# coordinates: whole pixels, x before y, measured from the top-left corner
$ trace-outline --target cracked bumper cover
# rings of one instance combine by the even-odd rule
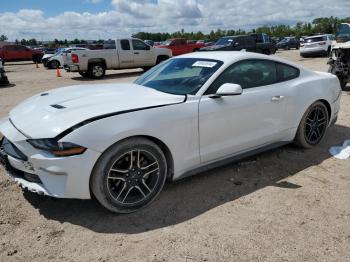
[[[0,147],[0,163],[6,170],[8,176],[23,188],[39,194],[60,198],[91,199],[89,184],[90,177],[93,167],[100,155],[100,153],[90,150],[86,150],[84,154],[70,157],[55,157],[46,152],[34,148],[27,142],[27,138],[15,128],[9,120],[5,119],[0,122],[0,140],[3,141],[5,137],[15,147],[26,156],[26,160],[15,157],[4,150],[4,146]]]

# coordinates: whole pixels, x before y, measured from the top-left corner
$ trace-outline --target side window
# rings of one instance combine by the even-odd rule
[[[27,51],[28,49],[24,46],[18,46],[16,47],[17,51]]]
[[[15,45],[7,45],[9,46],[5,46],[4,49],[4,50],[9,51],[17,51],[17,50]]]
[[[255,40],[254,39],[253,37],[246,37],[245,40],[245,44],[248,45],[254,45]]]
[[[148,47],[144,42],[143,42],[139,40],[132,40],[133,49],[136,50],[148,50],[147,46]]]
[[[277,70],[278,80],[279,82],[286,81],[294,79],[298,77],[300,73],[298,69],[288,65],[278,63],[277,66]]]
[[[130,44],[129,40],[125,39],[121,40],[120,41],[120,42],[122,50],[130,50]]]
[[[277,79],[276,66],[275,62],[264,60],[245,60],[232,65],[225,70],[214,82],[208,89],[205,94],[214,94],[218,89],[222,85],[226,83],[232,83],[241,85],[242,88],[245,89],[268,85],[273,84],[278,82]]]

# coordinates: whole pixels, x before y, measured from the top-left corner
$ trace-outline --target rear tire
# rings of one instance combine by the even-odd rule
[[[91,178],[91,189],[95,197],[100,204],[110,211],[116,213],[129,213],[134,212],[150,204],[158,195],[161,191],[165,183],[167,175],[167,166],[166,159],[162,151],[155,143],[143,138],[132,138],[120,142],[114,145],[104,152],[94,167]]]
[[[106,70],[104,64],[100,63],[93,63],[89,65],[88,74],[91,78],[96,79],[100,79],[104,77],[106,72]]]
[[[295,139],[295,144],[301,147],[306,148],[311,148],[321,143],[325,137],[328,128],[329,122],[329,117],[328,110],[324,103],[317,101],[310,106],[305,113],[299,125]]]
[[[160,56],[158,57],[157,58],[156,63],[157,65],[168,59],[169,57],[164,56]]]

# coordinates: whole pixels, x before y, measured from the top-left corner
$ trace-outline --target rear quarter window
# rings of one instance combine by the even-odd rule
[[[300,73],[299,69],[295,68],[296,67],[290,66],[285,64],[277,63],[277,74],[278,80],[279,82],[288,81],[299,77]]]

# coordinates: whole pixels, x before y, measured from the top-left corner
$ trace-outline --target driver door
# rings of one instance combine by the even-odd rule
[[[228,156],[245,152],[280,140],[282,133],[286,125],[286,101],[288,89],[277,83],[276,63],[263,60],[246,60],[237,63],[228,68],[219,76],[202,97],[199,104],[199,119],[200,153],[202,162],[208,162]],[[223,83],[233,83],[241,85],[243,92],[241,95],[217,97],[212,96]]]
[[[155,63],[155,59],[153,53],[153,48],[152,48],[141,40],[134,39],[133,38],[132,43],[134,54],[134,64],[136,67],[139,66],[141,67],[146,66],[153,66]]]

